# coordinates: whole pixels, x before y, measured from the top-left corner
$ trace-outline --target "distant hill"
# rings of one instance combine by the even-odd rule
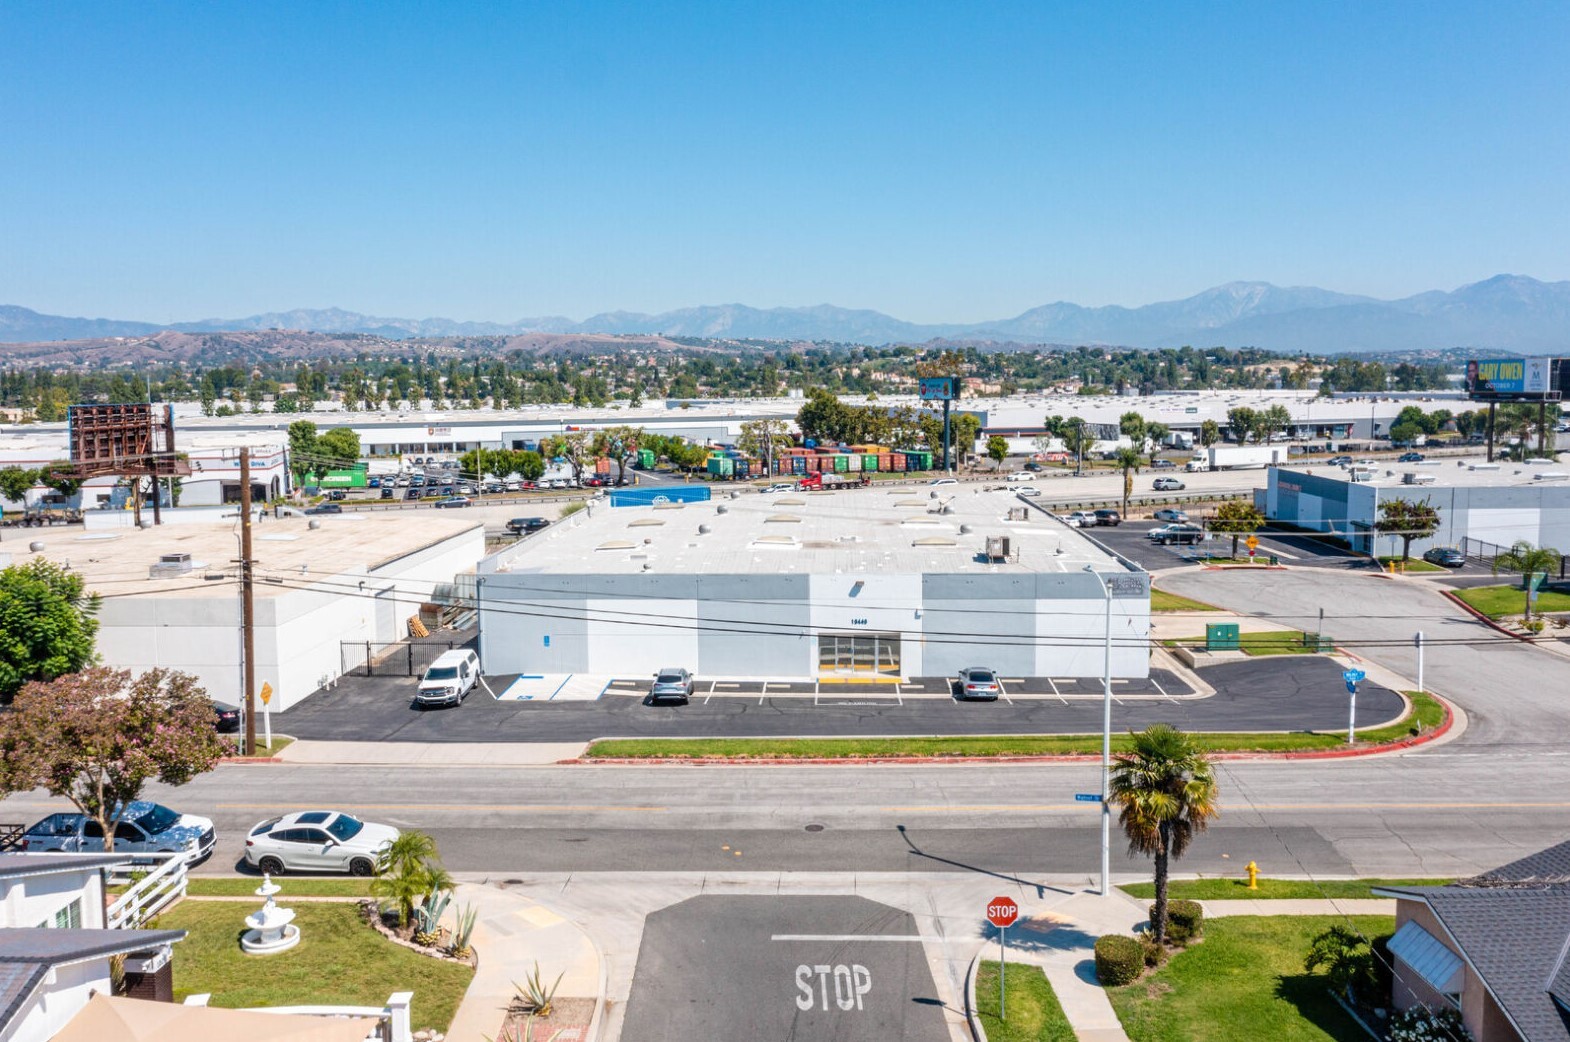
[[[1063,301],[1033,308],[1015,317],[971,324],[915,324],[874,311],[831,306],[759,309],[739,304],[693,307],[657,314],[606,312],[577,323],[557,315],[500,323],[379,317],[338,309],[275,312],[238,319],[213,319],[162,327],[146,323],[42,315],[22,307],[0,306],[0,343],[148,336],[164,330],[183,333],[291,330],[392,339],[556,334],[583,337],[607,335],[882,344],[950,339],[972,342],[1090,344],[1142,348],[1227,346],[1325,354],[1436,350],[1459,347],[1536,354],[1570,352],[1570,282],[1545,283],[1525,276],[1500,275],[1447,292],[1431,291],[1391,302],[1308,287],[1279,287],[1263,282],[1230,282],[1184,299],[1133,307],[1087,307]]]

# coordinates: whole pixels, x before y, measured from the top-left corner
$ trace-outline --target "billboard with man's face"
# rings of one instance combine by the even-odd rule
[[[1465,379],[1467,393],[1475,398],[1494,399],[1545,399],[1552,389],[1551,358],[1506,358],[1467,361]]]

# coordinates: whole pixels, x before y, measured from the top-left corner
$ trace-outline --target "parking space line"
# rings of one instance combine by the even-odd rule
[[[998,678],[998,687],[1000,696],[1011,706],[1014,704],[1012,700],[1008,695],[1006,690],[1005,683],[1002,678]]]
[[[1150,682],[1162,696],[1176,704],[1177,700],[1171,695],[1164,690],[1153,674],[1149,678]]]
[[[546,700],[553,700],[574,676],[573,674],[568,674],[564,680],[558,686]]]
[[[1050,676],[1045,678],[1048,682],[1054,696],[1059,698],[1063,705],[1067,706],[1068,702],[1057,689],[1055,681]]]

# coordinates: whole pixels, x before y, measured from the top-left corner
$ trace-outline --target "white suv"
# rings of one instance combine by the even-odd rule
[[[414,700],[419,706],[434,705],[459,705],[478,681],[480,670],[476,654],[469,650],[453,650],[444,653],[431,664],[420,681]]]

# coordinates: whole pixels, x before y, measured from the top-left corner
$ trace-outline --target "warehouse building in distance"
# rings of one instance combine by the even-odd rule
[[[1570,551],[1570,468],[1552,460],[1486,463],[1481,457],[1402,464],[1385,461],[1369,467],[1282,467],[1270,469],[1267,488],[1263,490],[1263,509],[1268,519],[1343,537],[1355,552],[1399,555],[1401,548],[1399,537],[1376,533],[1381,503],[1396,499],[1429,503],[1437,512],[1440,525],[1432,538],[1412,541],[1414,556],[1433,546],[1456,546],[1472,556],[1491,557],[1497,548],[1509,548],[1516,540]]]
[[[923,486],[728,496],[705,502],[594,508],[483,560],[476,575],[481,659],[489,674],[590,674],[637,678],[671,665],[713,677],[820,679],[950,676],[963,667],[984,666],[1020,677],[1100,678],[1110,604],[1113,677],[1142,679],[1149,674],[1149,576],[1015,495],[971,487]]]

